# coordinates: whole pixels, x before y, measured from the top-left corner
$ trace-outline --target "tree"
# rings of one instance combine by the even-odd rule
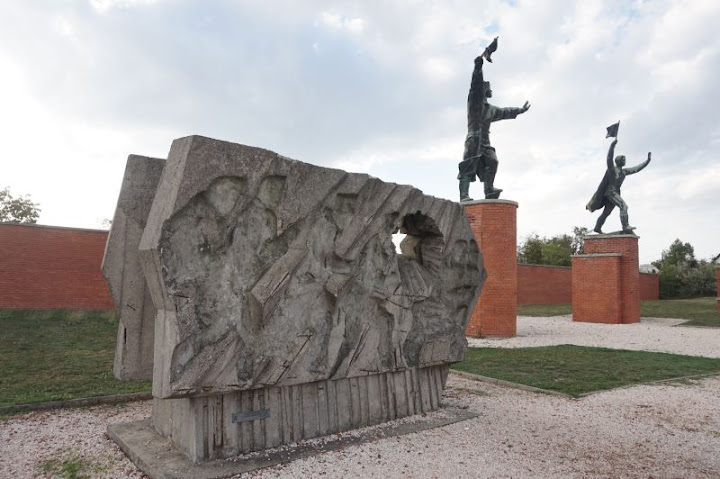
[[[571,266],[571,256],[575,254],[582,254],[583,250],[583,238],[588,232],[587,228],[579,227],[574,227],[572,236],[567,234],[557,235],[549,238],[545,237],[541,237],[534,233],[526,237],[525,241],[518,246],[518,262],[526,264],[538,264],[562,266]]]
[[[680,239],[676,239],[667,250],[663,250],[660,260],[652,263],[661,270],[659,276],[661,298],[712,296],[716,294],[716,283],[712,261],[695,259],[693,246],[689,243],[683,243]]]
[[[683,243],[680,239],[676,239],[667,250],[663,250],[661,254],[661,260],[652,263],[662,271],[663,265],[671,265],[680,266],[685,265],[694,268],[699,266],[694,254],[694,247],[689,243]]]
[[[32,202],[29,197],[25,196],[13,197],[8,187],[0,190],[0,222],[36,223],[40,213],[40,209],[38,204]]]
[[[525,241],[518,246],[517,256],[520,263],[533,264],[542,264],[542,249],[544,238],[542,239],[536,234],[534,233],[526,237]]]
[[[573,236],[572,245],[573,254],[584,254],[584,237],[588,235],[589,231],[588,227],[581,227],[573,226]]]

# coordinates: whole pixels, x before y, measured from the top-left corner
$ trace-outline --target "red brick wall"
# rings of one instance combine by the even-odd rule
[[[47,309],[113,309],[114,305],[100,269],[107,235],[105,231],[0,223],[0,308]]]
[[[572,299],[572,273],[570,267],[540,265],[518,264],[518,304],[549,304],[570,303]]]
[[[570,267],[540,265],[518,264],[518,305],[533,304],[551,304],[570,303],[572,299],[572,272]],[[659,300],[659,275],[655,273],[640,273],[639,278],[640,300]]]
[[[607,235],[603,236],[585,236],[584,249],[586,254],[616,253],[621,255],[620,264],[620,283],[622,296],[621,300],[622,308],[622,323],[634,323],[640,321],[640,303],[638,237],[633,235]]]
[[[478,337],[482,336],[513,337],[516,333],[517,295],[517,234],[516,229],[517,203],[504,200],[486,200],[477,203],[463,205],[477,243],[482,254],[487,276],[482,292],[469,321],[466,332],[469,336]]]
[[[113,306],[100,270],[107,232],[103,231],[0,223],[0,308],[63,308],[112,309]],[[516,272],[517,292],[517,304],[546,304],[569,303],[572,299],[572,268],[541,265],[518,264]],[[659,285],[658,274],[640,274],[639,275],[640,300],[659,299]],[[475,231],[482,223],[477,212],[472,213],[465,207]],[[516,249],[509,253],[508,238],[504,238],[502,244],[512,258],[516,258]],[[476,232],[478,243],[482,249],[482,236]],[[717,269],[718,284],[720,287],[720,269]],[[516,235],[514,226],[508,236]],[[486,224],[491,222],[486,213]]]
[[[603,255],[580,255],[572,257],[572,303],[573,321],[618,324],[622,321],[621,255],[615,254],[605,254]]]
[[[640,273],[639,275],[640,301],[650,300],[659,300],[659,274],[655,273]]]

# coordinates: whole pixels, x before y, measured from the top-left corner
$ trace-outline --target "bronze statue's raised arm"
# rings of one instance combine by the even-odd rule
[[[613,166],[614,150],[617,143],[617,139],[615,139],[611,144],[608,151],[607,158],[607,168],[612,170]]]
[[[624,172],[628,175],[636,173],[642,170],[643,169],[650,163],[651,159],[651,152],[648,152],[648,156],[647,160],[640,164],[633,167],[628,168],[624,169]]]

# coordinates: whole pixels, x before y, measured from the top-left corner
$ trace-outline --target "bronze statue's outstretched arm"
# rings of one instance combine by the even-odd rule
[[[515,119],[519,115],[524,113],[529,110],[530,106],[529,102],[526,101],[523,107],[498,107],[490,105],[488,109],[488,114],[486,118],[493,122],[498,121],[509,119]]]
[[[612,170],[613,166],[614,150],[617,143],[617,139],[615,139],[611,144],[608,151],[607,158],[607,168]]]
[[[640,164],[633,167],[628,168],[624,169],[625,174],[628,175],[636,173],[642,170],[643,169],[650,163],[651,159],[651,152],[648,152],[648,155],[647,160]]]

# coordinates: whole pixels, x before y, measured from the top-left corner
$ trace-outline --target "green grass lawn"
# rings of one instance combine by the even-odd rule
[[[720,359],[715,359],[660,353],[563,345],[557,346],[510,349],[506,348],[468,348],[465,361],[452,365],[453,369],[567,394],[576,397],[590,392],[655,381],[690,376],[720,374]]]
[[[113,312],[98,311],[28,310],[0,310],[0,406],[5,406],[26,403],[138,392],[150,392],[151,381],[120,381],[114,378],[112,370],[118,322]]]
[[[518,305],[517,314],[523,316],[533,316],[540,317],[559,316],[572,314],[572,307],[571,303],[563,303],[561,304],[535,305]]]
[[[717,310],[716,298],[712,297],[671,300],[660,300],[642,301],[641,306],[641,316],[648,317],[680,318],[690,320],[682,326],[693,326],[720,327],[720,314]],[[563,304],[543,305],[518,305],[518,315],[529,316],[555,316],[572,314],[572,306],[568,303]]]
[[[683,326],[693,326],[720,327],[720,313],[717,309],[717,299],[713,297],[671,300],[667,300],[645,301],[641,303],[641,315],[647,317],[664,317],[688,319],[689,321],[683,324]]]

